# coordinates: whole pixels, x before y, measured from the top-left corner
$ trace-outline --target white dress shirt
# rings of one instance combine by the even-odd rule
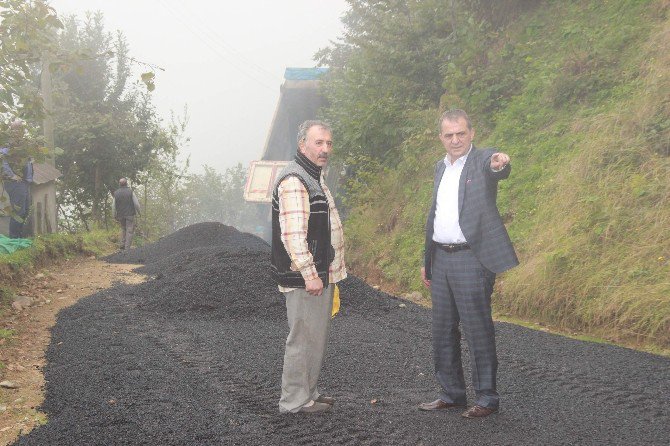
[[[472,148],[472,144],[467,153],[463,156],[459,158],[452,164],[449,160],[448,154],[444,159],[445,169],[437,192],[436,207],[434,223],[433,241],[445,244],[458,244],[467,242],[459,224],[459,209],[458,205],[459,185],[460,177],[465,163]]]

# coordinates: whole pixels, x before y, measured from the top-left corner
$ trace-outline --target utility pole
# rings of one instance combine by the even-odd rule
[[[44,110],[43,129],[46,147],[50,150],[46,160],[46,163],[55,169],[55,145],[52,90],[52,82],[50,68],[50,59],[49,55],[46,51],[42,56],[42,66],[40,84]],[[57,213],[56,190],[55,184],[51,187],[47,188],[44,192],[44,217],[46,232],[57,232]]]
[[[45,114],[43,121],[43,130],[46,146],[49,150],[47,161],[51,166],[55,166],[55,155],[54,151],[55,145],[53,112],[52,85],[50,67],[50,56],[45,52],[42,57],[41,86],[41,93]]]

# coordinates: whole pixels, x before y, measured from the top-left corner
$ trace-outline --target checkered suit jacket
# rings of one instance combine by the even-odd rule
[[[511,164],[498,172],[493,172],[490,167],[490,157],[498,151],[491,149],[477,149],[473,146],[464,165],[459,182],[459,224],[464,235],[474,254],[484,267],[495,273],[501,273],[515,266],[519,263],[510,239],[496,205],[498,181],[507,178],[511,171]],[[426,225],[424,264],[427,279],[431,279],[431,266],[432,252],[434,248],[433,235],[437,193],[445,168],[444,160],[440,160],[436,165],[432,203]]]

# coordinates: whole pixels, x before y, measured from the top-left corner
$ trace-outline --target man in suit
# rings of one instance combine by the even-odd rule
[[[470,353],[473,386],[476,396],[475,404],[462,414],[465,418],[476,418],[488,416],[498,410],[499,398],[496,388],[497,358],[490,300],[496,275],[517,265],[518,260],[496,205],[498,181],[508,177],[511,170],[510,157],[493,149],[476,149],[472,143],[475,133],[468,115],[463,110],[451,110],[442,114],[439,123],[439,137],[446,150],[446,157],[436,165],[432,203],[427,220],[426,229],[424,266],[421,270],[423,283],[431,289],[432,311],[432,332],[435,373],[442,390],[437,400],[419,405],[419,410],[432,411],[466,406],[466,394],[461,354],[459,321],[464,330]]]

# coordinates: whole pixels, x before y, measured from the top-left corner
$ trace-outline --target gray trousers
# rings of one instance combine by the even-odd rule
[[[491,312],[491,296],[495,279],[495,274],[483,267],[470,249],[451,253],[436,248],[433,255],[431,288],[432,310],[432,330],[435,370],[436,377],[443,389],[440,399],[449,403],[466,404],[466,390],[462,365],[459,322],[464,330],[470,354],[472,373],[472,382],[476,397],[475,405],[496,409],[499,404],[499,398],[496,388],[497,360],[494,328]]]
[[[120,245],[121,249],[130,249],[134,233],[135,226],[134,221],[136,216],[130,216],[126,217],[120,217],[119,222],[121,226],[121,236]]]
[[[319,397],[317,383],[325,353],[330,326],[334,286],[331,284],[325,288],[321,296],[311,296],[303,289],[298,289],[285,293],[289,333],[286,341],[282,379],[282,389],[279,404],[279,412],[297,412],[302,406]]]

